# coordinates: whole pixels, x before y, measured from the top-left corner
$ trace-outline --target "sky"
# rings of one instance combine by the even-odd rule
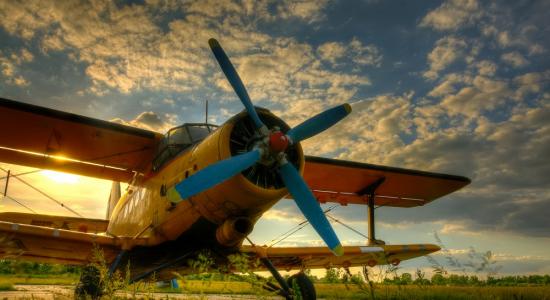
[[[549,1],[536,1],[300,1],[67,1],[0,1],[0,97],[12,99],[105,120],[111,120],[164,133],[169,128],[187,122],[203,122],[205,101],[209,100],[209,122],[220,124],[243,108],[218,67],[208,47],[208,38],[218,39],[237,68],[255,105],[267,108],[293,126],[323,110],[347,102],[354,108],[352,114],[333,128],[303,143],[305,154],[467,176],[473,181],[467,188],[422,207],[406,209],[386,208],[377,209],[377,236],[389,243],[437,243],[433,232],[437,232],[447,251],[432,256],[444,265],[448,254],[467,264],[471,247],[480,253],[491,250],[502,274],[550,274],[550,179],[550,68]],[[42,171],[22,177],[85,216],[103,218],[111,182]],[[292,201],[282,200],[260,220],[250,238],[257,244],[266,243],[304,219]],[[15,180],[10,182],[9,195],[40,213],[71,214]],[[336,207],[330,214],[366,234],[366,208],[358,206]],[[309,226],[279,245],[318,245],[322,242]],[[364,238],[334,223],[339,238],[347,245],[365,244]],[[7,198],[0,199],[0,211],[28,211]],[[431,267],[428,261],[422,258],[401,264],[405,270]],[[2,168],[18,173],[33,170],[25,167],[1,164]]]

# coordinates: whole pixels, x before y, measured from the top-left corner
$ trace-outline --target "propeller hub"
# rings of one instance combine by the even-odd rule
[[[276,153],[283,152],[286,150],[289,144],[289,140],[287,136],[283,133],[280,131],[274,131],[276,132],[272,132],[269,136],[269,145],[271,150]]]

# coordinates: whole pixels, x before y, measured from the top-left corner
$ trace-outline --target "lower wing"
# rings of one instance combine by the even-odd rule
[[[81,218],[38,214],[34,214],[14,212],[4,212],[0,214],[0,221],[22,224],[39,226],[83,232],[101,233],[106,232],[109,221],[103,219]]]
[[[109,262],[113,260],[120,249],[117,239],[101,234],[96,234],[64,229],[3,221],[0,221],[0,258],[21,259],[44,263],[53,263],[77,265],[88,264],[94,257],[94,248],[98,247],[103,253],[105,261]]]
[[[275,267],[283,270],[302,269],[309,269],[339,267],[371,266],[389,264],[397,265],[402,261],[426,255],[440,250],[440,247],[432,244],[412,244],[408,245],[386,245],[364,246],[350,246],[344,247],[344,255],[338,257],[333,255],[331,251],[325,247],[275,247],[271,248],[256,246],[242,246],[241,251],[247,254],[269,258]]]

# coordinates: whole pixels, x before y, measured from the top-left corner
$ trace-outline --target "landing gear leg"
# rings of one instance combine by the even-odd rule
[[[259,259],[264,265],[268,269],[279,284],[281,288],[279,289],[280,293],[279,294],[287,299],[294,299],[297,292],[301,296],[300,299],[307,300],[316,300],[316,294],[314,286],[310,279],[307,275],[302,272],[295,274],[288,278],[288,282],[283,278],[268,258],[263,257]],[[295,289],[291,290],[291,287]]]
[[[269,259],[265,257],[263,257],[259,259],[265,267],[269,270],[272,275],[276,280],[279,284],[281,288],[280,291],[281,296],[285,297],[287,299],[292,299],[292,296],[289,285],[287,283],[277,270],[273,265]]]

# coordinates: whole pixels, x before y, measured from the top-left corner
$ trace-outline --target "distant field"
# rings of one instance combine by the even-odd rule
[[[408,285],[404,286],[388,285],[375,285],[375,299],[515,299],[550,299],[550,286],[503,287],[490,287],[422,286]],[[146,286],[142,283],[136,287],[130,286],[127,293],[118,293],[119,296],[131,298],[134,290],[144,292],[151,292],[168,293],[163,295],[161,299],[172,298],[185,298],[185,294],[193,295],[208,294],[219,294],[233,295],[242,294],[262,296],[270,295],[259,288],[245,282],[201,281],[188,280],[180,283],[182,289],[174,290],[166,288],[158,288],[153,285]],[[0,287],[9,287],[9,285],[34,285],[41,284],[50,286],[59,285],[75,285],[79,277],[71,276],[10,276],[2,275],[0,279]],[[319,284],[315,284],[319,298],[332,299],[371,299],[370,290],[362,290],[355,285],[333,284]],[[9,292],[0,292],[0,300],[4,294]]]

